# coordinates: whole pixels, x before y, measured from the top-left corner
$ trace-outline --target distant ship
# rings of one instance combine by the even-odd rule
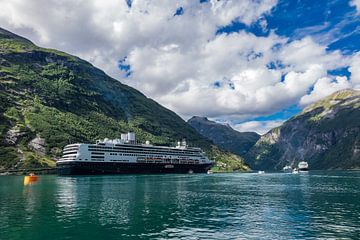
[[[147,140],[146,144],[136,144],[134,133],[121,134],[121,139],[109,140],[110,139],[99,140],[94,144],[79,143],[66,145],[63,151],[63,155],[56,163],[57,173],[61,175],[76,175],[103,174],[150,173],[205,173],[214,165],[200,148],[188,147],[185,140],[179,142],[176,147],[157,146],[151,145]]]
[[[304,161],[300,161],[302,162],[299,162],[298,166],[298,170],[301,171],[308,171],[309,169],[308,163]]]
[[[281,169],[285,172],[292,172],[292,167],[288,165],[282,168],[284,169]]]

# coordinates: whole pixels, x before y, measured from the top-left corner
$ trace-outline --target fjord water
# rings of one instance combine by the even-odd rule
[[[0,176],[0,239],[165,239],[330,239],[357,239],[360,235],[360,172],[350,171],[335,171],[333,172],[311,172],[304,174],[267,173],[263,174],[250,173],[173,175],[133,175],[64,177],[53,175],[41,176],[38,182],[28,186],[23,186],[23,176]]]

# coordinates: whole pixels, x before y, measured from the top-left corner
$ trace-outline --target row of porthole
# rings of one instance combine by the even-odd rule
[[[160,155],[154,155],[151,153],[138,152],[138,154],[130,154],[130,155],[126,153],[110,153],[110,155],[116,155],[116,154],[121,156],[146,156],[143,154],[152,154],[147,156],[150,156],[155,157]],[[192,155],[180,154],[182,155],[171,153],[164,153],[163,156],[173,156],[190,157],[203,157],[200,155]],[[92,154],[103,154],[103,153],[91,151]],[[106,152],[114,152],[112,151],[103,151]]]
[[[129,152],[137,151],[146,152],[161,152],[165,154],[169,153],[174,154],[182,154],[193,155],[197,155],[201,153],[199,152],[191,152],[187,151],[183,152],[175,151],[157,150],[141,149],[131,149],[111,148],[99,148],[89,147],[88,150],[91,151],[114,151]]]
[[[90,148],[97,149],[113,149],[130,150],[139,150],[156,151],[167,151],[182,152],[197,153],[201,151],[187,150],[180,151],[177,149],[170,149],[158,148],[140,147],[139,146],[133,147],[127,147],[113,146],[115,147],[91,146],[92,145],[88,146],[89,150]]]

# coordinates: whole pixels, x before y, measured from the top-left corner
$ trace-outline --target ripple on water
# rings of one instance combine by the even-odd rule
[[[43,176],[39,183],[28,188],[24,188],[20,179],[16,177],[0,177],[0,239],[26,239],[30,236],[34,239],[82,239],[86,238],[117,239],[262,239],[356,239],[360,234],[360,172],[311,172],[301,175],[273,173],[269,174],[218,174],[204,175],[200,174],[186,175],[136,175],[81,177],[69,177]]]

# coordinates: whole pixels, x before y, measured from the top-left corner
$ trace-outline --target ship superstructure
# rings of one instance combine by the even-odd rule
[[[148,141],[144,144],[136,144],[135,133],[129,133],[125,134],[121,134],[121,139],[110,140],[106,139],[96,142],[96,144],[90,144],[82,143],[65,145],[62,158],[56,162],[58,174],[105,174],[128,173],[183,173],[196,172],[194,173],[206,172],[210,169],[213,163],[209,160],[205,154],[200,148],[188,147],[185,141],[179,142],[176,147],[157,146],[151,145]]]

